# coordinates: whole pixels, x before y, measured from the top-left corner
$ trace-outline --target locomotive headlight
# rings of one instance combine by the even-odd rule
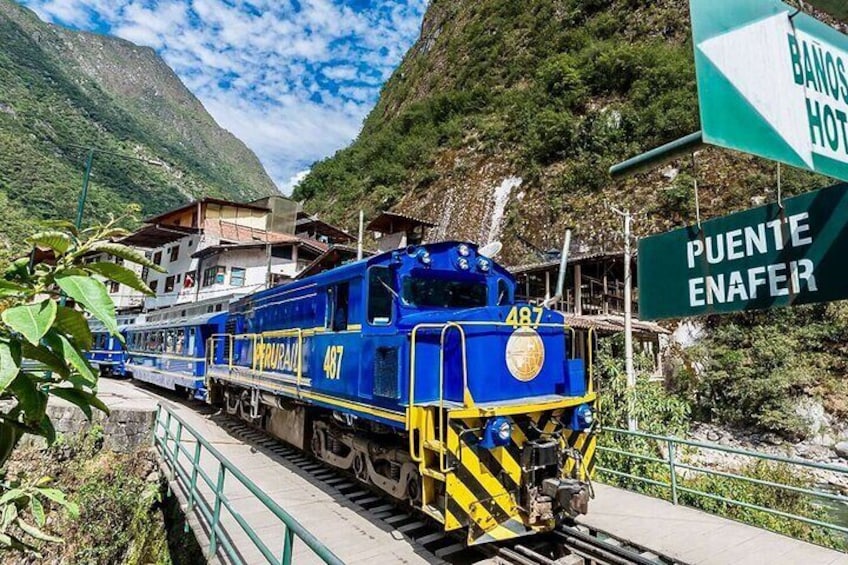
[[[469,264],[468,260],[464,257],[460,257],[457,262],[457,265],[459,269],[465,271],[469,270]]]
[[[417,252],[417,257],[420,262],[425,265],[429,265],[433,262],[430,253],[426,250],[422,249]]]
[[[480,271],[486,273],[484,272],[489,272],[490,268],[490,263],[486,259],[480,258],[479,258],[477,262],[477,266]]]
[[[504,420],[498,424],[497,432],[497,436],[500,440],[504,442],[508,441],[511,437],[512,431],[512,427],[509,422]]]
[[[492,449],[496,447],[503,447],[510,443],[512,432],[512,423],[509,419],[499,415],[498,417],[490,418],[486,423],[483,430],[483,434],[479,446],[485,449]]]
[[[572,425],[574,429],[582,430],[591,427],[594,421],[594,413],[591,407],[587,403],[575,408]]]
[[[465,244],[460,244],[458,248],[458,253],[463,257],[468,257],[470,254],[470,248]]]

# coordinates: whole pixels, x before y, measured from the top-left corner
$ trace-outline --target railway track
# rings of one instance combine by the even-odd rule
[[[463,536],[445,532],[427,517],[416,510],[396,502],[380,491],[373,490],[349,473],[331,466],[240,419],[171,392],[134,381],[130,381],[136,386],[160,398],[187,406],[204,414],[228,433],[253,448],[297,468],[314,482],[334,492],[344,500],[368,512],[388,528],[418,545],[432,563],[453,565],[686,565],[645,548],[616,538],[606,532],[594,531],[582,525],[564,525],[554,532],[512,540],[505,543],[468,547]]]
[[[314,481],[336,492],[344,499],[370,513],[386,526],[429,552],[434,563],[446,563],[451,565],[492,564],[535,565],[685,565],[630,543],[621,541],[603,532],[594,532],[583,526],[565,525],[555,532],[511,541],[503,544],[468,547],[462,537],[445,532],[425,516],[413,509],[398,504],[384,494],[369,488],[349,473],[335,468],[281,441],[275,437],[241,420],[221,412],[211,416],[213,420],[228,432],[254,448],[275,456],[300,469]]]

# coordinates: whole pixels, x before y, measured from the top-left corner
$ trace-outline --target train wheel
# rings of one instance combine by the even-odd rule
[[[407,497],[411,505],[417,506],[421,500],[421,484],[420,477],[416,474],[410,474],[407,484]]]
[[[313,430],[310,446],[312,452],[318,459],[323,459],[322,453],[321,431]]]
[[[366,455],[360,451],[355,456],[353,462],[353,468],[355,476],[362,482],[369,482],[368,471],[366,459]]]

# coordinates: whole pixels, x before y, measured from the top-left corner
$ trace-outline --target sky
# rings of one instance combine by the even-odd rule
[[[381,88],[418,36],[427,0],[19,0],[45,20],[77,29],[113,35],[156,49],[221,126],[233,132],[255,152],[278,187],[286,194],[306,175],[312,163],[348,145],[359,132],[364,118],[376,102]]]

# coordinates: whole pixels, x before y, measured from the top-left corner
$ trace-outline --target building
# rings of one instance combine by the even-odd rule
[[[548,306],[565,313],[567,325],[574,330],[579,351],[588,351],[590,330],[594,336],[609,336],[624,331],[624,292],[625,286],[623,253],[599,252],[572,253],[568,258],[563,296]],[[560,267],[560,258],[552,259],[548,261],[511,268],[517,282],[516,299],[539,305],[555,296]],[[670,332],[658,324],[638,320],[638,310],[637,263],[634,257],[631,267],[631,277],[634,284],[632,291],[633,332],[635,345],[654,357],[655,377],[661,378],[661,354],[665,347],[666,337]]]
[[[290,279],[327,250],[328,245],[314,239],[276,231],[270,228],[288,226],[291,232],[295,231],[296,205],[280,197],[270,197],[251,203],[238,203],[212,198],[205,198],[146,220],[144,227],[123,240],[124,244],[143,249],[152,261],[166,269],[165,274],[146,269],[143,274],[146,282],[157,295],[144,299],[144,310],[152,310],[225,296],[235,296],[260,290]]]
[[[367,230],[373,232],[379,252],[383,252],[423,243],[428,229],[435,227],[435,224],[428,221],[397,213],[389,212],[382,212],[366,226]]]

